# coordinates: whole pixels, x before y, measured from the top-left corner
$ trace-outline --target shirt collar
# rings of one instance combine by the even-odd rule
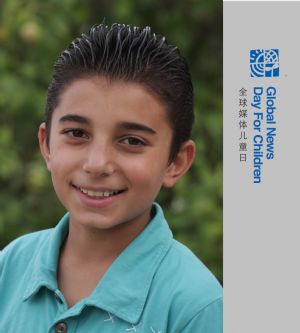
[[[85,304],[98,307],[128,322],[135,324],[139,322],[151,285],[152,280],[162,260],[168,251],[171,245],[173,236],[165,219],[162,210],[158,204],[154,203],[154,207],[155,214],[147,226],[125,249],[116,259],[112,264],[101,280],[92,294],[84,300]],[[27,299],[36,293],[43,285],[54,292],[57,288],[56,272],[60,247],[68,231],[68,225],[69,217],[67,213],[54,229],[34,260],[34,265],[30,282],[23,299]]]
[[[26,300],[35,294],[44,286],[53,291],[57,290],[57,272],[58,260],[61,246],[68,232],[69,220],[69,215],[70,214],[66,213],[59,222],[54,229],[42,231],[48,233],[40,248],[36,250],[37,255],[33,257],[31,262],[27,270],[29,274],[28,279],[28,286],[25,290],[23,299]]]

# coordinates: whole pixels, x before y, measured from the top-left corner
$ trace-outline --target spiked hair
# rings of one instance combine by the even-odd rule
[[[152,32],[150,27],[140,28],[122,24],[114,24],[110,27],[100,24],[92,27],[87,35],[83,34],[72,42],[66,50],[61,53],[54,66],[53,78],[48,88],[48,92],[45,111],[45,116],[47,143],[49,145],[52,114],[59,103],[60,96],[71,83],[79,79],[95,76],[103,76],[111,80],[121,80],[129,82],[135,82],[141,84],[160,100],[166,108],[167,116],[173,131],[173,137],[170,152],[169,161],[173,160],[178,152],[181,144],[190,138],[192,126],[194,120],[193,105],[193,88],[188,66],[185,60],[180,54],[178,48],[168,43],[165,38]]]

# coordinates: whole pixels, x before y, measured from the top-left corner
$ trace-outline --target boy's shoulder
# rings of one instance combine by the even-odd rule
[[[68,214],[65,214],[56,226],[52,228],[42,230],[29,233],[19,237],[7,245],[0,253],[0,270],[4,262],[8,262],[13,265],[19,262],[21,267],[24,263],[28,263],[37,256],[43,255],[47,255],[50,251],[52,255],[57,254],[62,243],[62,241],[65,237],[67,233],[68,229]]]
[[[20,262],[25,262],[33,257],[33,255],[39,251],[39,249],[45,242],[48,238],[51,232],[52,228],[51,229],[47,229],[26,234],[17,238],[7,245],[0,253],[0,268],[9,257],[9,261],[15,264],[19,261]]]
[[[196,255],[187,247],[181,243],[173,239],[172,245],[157,272],[158,276],[163,275],[168,283],[163,288],[176,295],[175,299],[178,298],[179,304],[184,304],[185,301],[192,304],[194,300],[198,310],[200,310],[210,304],[222,298],[223,291],[221,285],[212,273]]]
[[[169,319],[167,324],[171,331],[175,331],[186,332],[202,331],[213,332],[221,332],[222,323],[223,291],[221,285],[207,267],[184,245],[173,239],[170,247],[160,264],[154,276],[148,297],[148,308],[154,309],[155,316],[161,316]]]
[[[122,267],[125,261],[128,268],[128,262],[132,262],[131,268],[132,274],[126,273],[129,277],[135,281],[135,285],[140,284],[146,291],[149,287],[148,299],[149,303],[153,303],[151,307],[155,307],[154,303],[159,299],[164,299],[162,306],[171,309],[172,313],[177,313],[176,308],[181,311],[183,305],[190,305],[190,312],[195,314],[203,309],[211,303],[222,299],[222,288],[219,282],[210,271],[194,253],[184,245],[174,239],[162,209],[158,204],[155,204],[156,214],[155,216],[147,227],[124,252],[117,261],[118,267]],[[138,281],[138,275],[142,281]]]

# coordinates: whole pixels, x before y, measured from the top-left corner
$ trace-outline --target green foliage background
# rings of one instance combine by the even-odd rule
[[[37,129],[42,119],[47,87],[51,79],[53,64],[59,54],[80,32],[87,32],[91,25],[104,21],[109,25],[115,22],[141,26],[150,25],[155,32],[165,35],[169,42],[178,46],[190,65],[194,83],[196,120],[193,137],[197,145],[197,155],[193,167],[174,189],[160,192],[158,200],[164,208],[175,237],[192,249],[222,282],[222,29],[222,2],[218,0],[120,0],[116,1],[104,0],[43,0],[7,0],[0,2],[0,196],[0,249],[16,237],[25,233],[54,226],[64,211],[55,196],[48,173],[40,156],[37,139]]]

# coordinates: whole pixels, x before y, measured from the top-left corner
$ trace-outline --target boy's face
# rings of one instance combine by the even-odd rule
[[[168,161],[172,137],[172,130],[168,121],[164,105],[140,85],[121,81],[108,82],[105,78],[94,77],[75,81],[69,85],[60,97],[59,105],[54,111],[52,117],[49,148],[46,143],[45,132],[45,124],[40,125],[39,136],[41,150],[51,174],[54,187],[61,202],[70,213],[70,221],[84,226],[105,229],[113,228],[127,222],[144,224],[148,222],[152,203],[159,191],[162,185],[172,186],[177,180],[188,168],[193,158],[194,147],[192,142],[187,142],[175,161],[169,165]]]

